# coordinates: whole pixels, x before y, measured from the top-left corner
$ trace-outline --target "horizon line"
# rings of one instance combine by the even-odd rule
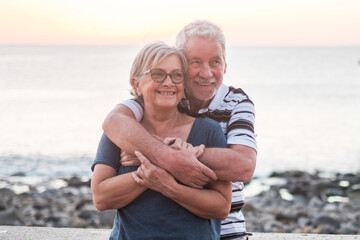
[[[19,46],[35,46],[33,47],[38,46],[36,47],[43,46],[51,46],[78,47],[106,47],[127,46],[132,46],[136,47],[146,45],[144,44],[120,43],[116,44],[105,44],[107,43],[102,44],[90,43],[92,44],[82,43],[71,43],[73,44],[67,43],[60,43],[62,44],[54,43],[4,43],[0,43],[0,46],[4,47],[4,46],[8,47]],[[360,44],[356,44],[352,45],[348,44],[342,44],[320,45],[316,45],[318,44],[310,45],[306,44],[306,45],[279,44],[269,45],[260,45],[240,44],[227,44],[226,47],[319,47],[317,48],[325,47],[323,48],[330,47],[360,47]]]

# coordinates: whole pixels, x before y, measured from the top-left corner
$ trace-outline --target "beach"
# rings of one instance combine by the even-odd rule
[[[259,179],[255,178],[245,185],[246,203],[242,210],[246,220],[247,230],[251,232],[338,234],[360,234],[360,173],[339,174],[317,173],[311,174],[300,171],[288,171],[284,172],[274,172],[267,178]],[[97,211],[92,202],[92,197],[90,189],[90,179],[86,177],[54,178],[45,178],[31,179],[19,176],[13,176],[6,178],[0,178],[0,225],[49,227],[76,228],[111,228],[116,211],[110,210],[101,212]]]
[[[224,77],[224,84],[242,88],[250,97],[255,105],[255,128],[258,146],[257,164],[253,180],[245,186],[246,203],[243,210],[246,219],[248,232],[261,232],[359,234],[360,211],[359,206],[360,139],[356,133],[360,131],[360,78],[360,47],[252,47],[229,46],[227,54],[227,71]],[[140,47],[128,45],[110,46],[50,46],[0,45],[0,112],[5,114],[0,115],[0,225],[90,228],[110,228],[116,211],[98,212],[93,205],[90,187],[91,165],[95,157],[97,146],[102,133],[101,125],[105,117],[114,106],[130,97],[128,79],[131,63]]]

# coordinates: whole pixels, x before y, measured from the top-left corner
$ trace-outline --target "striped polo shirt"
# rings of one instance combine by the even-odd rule
[[[217,121],[220,125],[227,139],[227,144],[238,144],[247,146],[257,150],[256,137],[254,129],[254,119],[255,121],[254,105],[246,93],[242,89],[227,86],[222,84],[208,107],[203,109],[198,110],[196,114],[189,114],[189,105],[187,101],[187,106],[182,106],[179,110],[188,114],[194,117],[207,117]],[[240,211],[245,202],[245,199],[243,191],[244,185],[242,182],[232,182],[232,202],[231,211],[227,218],[221,222],[221,237],[241,236],[246,235],[245,220],[241,211]],[[133,100],[128,100],[121,103],[130,108],[134,113],[138,121],[141,121],[143,114],[143,109],[140,104]]]

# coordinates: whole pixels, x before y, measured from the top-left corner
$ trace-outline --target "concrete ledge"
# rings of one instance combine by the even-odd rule
[[[89,240],[87,239],[95,240],[99,240],[108,239],[110,234],[111,229],[93,229],[71,228],[62,228],[40,227],[32,227],[4,226],[0,226],[0,239],[3,240],[64,240],[62,239],[71,240]],[[275,233],[254,233],[250,240],[269,240],[273,239],[280,240],[298,240],[296,239],[305,240],[352,240],[356,239],[360,240],[360,236],[350,235],[337,235],[297,234]]]

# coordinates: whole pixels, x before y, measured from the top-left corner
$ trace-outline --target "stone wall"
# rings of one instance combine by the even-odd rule
[[[87,239],[96,240],[103,240],[109,238],[110,230],[98,229],[90,229],[68,228],[35,227],[27,227],[5,226],[0,226],[0,240],[64,240],[89,240]],[[296,234],[274,233],[254,233],[250,240],[319,240],[360,240],[360,236],[350,235],[336,235]]]

